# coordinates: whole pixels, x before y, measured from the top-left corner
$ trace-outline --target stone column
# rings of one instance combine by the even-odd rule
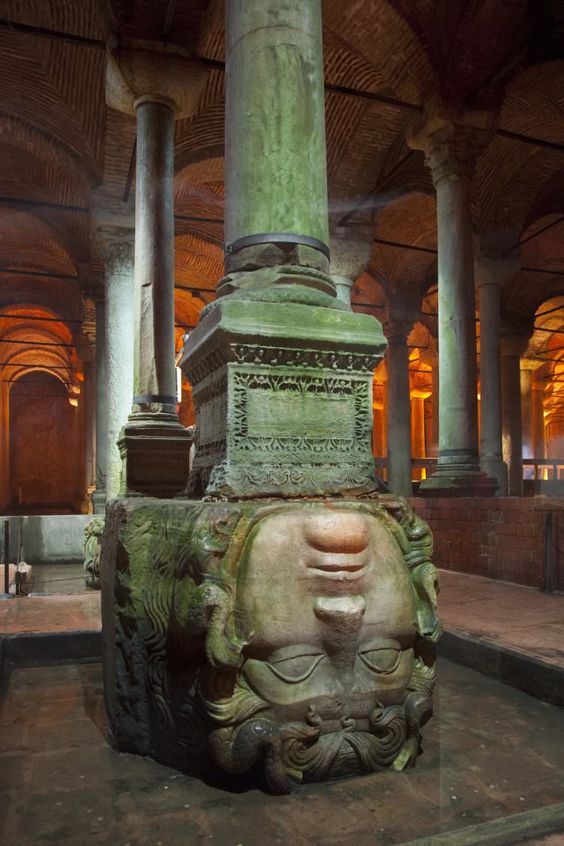
[[[133,388],[134,332],[134,303],[133,236],[132,230],[105,227],[101,232],[102,248],[105,263],[106,307],[105,317],[106,385],[99,379],[100,388],[106,391],[107,450],[106,457],[106,499],[111,500],[121,493],[122,465],[119,443],[122,429],[128,419]]]
[[[411,414],[412,456],[415,458],[425,458],[425,410],[424,406],[426,393],[416,389],[411,394]],[[413,468],[412,473],[413,478],[419,480],[422,478],[421,468]]]
[[[411,496],[412,492],[411,416],[409,373],[409,353],[407,345],[407,338],[412,325],[405,321],[390,319],[385,328],[388,343],[387,354],[388,380],[387,411],[388,476],[387,483],[392,492],[406,496]]]
[[[95,380],[95,362],[91,361],[84,362],[83,402],[84,404],[84,430],[85,464],[84,484],[85,492],[85,507],[88,512],[89,506],[89,497],[93,492],[93,488],[95,484],[94,448],[95,430],[96,389]]]
[[[497,481],[497,496],[507,496],[507,466],[503,463],[502,446],[502,421],[500,335],[501,331],[500,314],[500,289],[503,283],[515,273],[518,267],[518,260],[512,257],[479,255],[476,259],[475,268],[477,286],[479,290],[480,316],[480,387],[481,391],[480,418],[480,459],[482,470]]]
[[[372,371],[383,354],[384,342],[379,322],[370,315],[351,313],[345,292],[339,302],[329,271],[352,280],[359,262],[358,250],[343,249],[347,262],[329,265],[329,228],[327,211],[321,9],[321,0],[231,0],[226,6],[226,44],[225,269],[214,310],[204,314],[185,345],[181,365],[192,384],[196,417],[196,449],[190,477],[190,493],[231,497],[312,495],[372,487],[375,483],[372,449]],[[361,245],[361,268],[369,256],[370,242]]]
[[[483,134],[470,127],[445,122],[428,125],[420,135],[411,139],[412,146],[424,149],[427,163],[431,170],[437,196],[438,268],[438,338],[440,361],[439,428],[439,453],[436,473],[421,483],[421,492],[429,496],[446,495],[489,495],[495,490],[495,483],[480,471],[478,447],[476,344],[473,258],[473,236],[470,212],[470,187],[476,158],[483,140]]]
[[[343,227],[336,227],[331,233],[331,279],[335,287],[337,299],[350,309],[351,305],[351,291],[354,283],[365,270],[370,258],[373,240],[373,230],[365,227],[355,227],[353,231]]]
[[[121,435],[119,443],[123,466],[121,493],[127,495],[173,496],[185,488],[188,477],[190,434],[179,422],[176,410],[176,389],[174,331],[174,225],[173,180],[175,118],[188,116],[195,110],[206,78],[206,71],[176,55],[138,52],[121,47],[108,56],[106,96],[109,105],[137,118],[135,220],[135,342],[134,389],[129,398],[131,412]]]
[[[523,458],[534,458],[533,432],[532,390],[534,375],[534,369],[537,367],[537,363],[522,361],[520,373],[521,399],[522,427]]]
[[[107,444],[107,380],[106,357],[105,302],[103,294],[97,294],[95,298],[96,314],[96,343],[95,347],[96,363],[96,422],[95,465],[95,490],[92,495],[93,510],[95,514],[104,513],[106,498]]]
[[[217,288],[219,296],[229,293],[242,284],[247,288],[277,282],[294,282],[334,295],[335,291],[328,274],[329,265],[324,94],[320,3],[300,0],[232,0],[226,6],[226,92],[225,203],[226,276]],[[249,270],[259,271],[250,279]]]
[[[533,443],[533,458],[542,459],[546,457],[545,428],[544,413],[544,384],[534,374],[532,388],[532,421]],[[543,477],[541,472],[541,479]]]
[[[351,307],[351,291],[355,281],[350,277],[343,276],[338,274],[331,274],[331,279],[335,287],[337,299],[350,309]]]
[[[501,350],[502,412],[502,435],[503,457],[508,469],[508,496],[523,496],[522,433],[520,367],[520,358],[526,350],[530,334],[521,327],[502,327]]]
[[[187,431],[179,422],[176,410],[176,389],[174,315],[174,226],[173,193],[174,113],[173,104],[147,97],[136,103],[137,130],[135,269],[135,368],[132,410],[119,443],[125,467],[122,494],[175,495],[186,486],[188,476],[188,460],[191,440]]]

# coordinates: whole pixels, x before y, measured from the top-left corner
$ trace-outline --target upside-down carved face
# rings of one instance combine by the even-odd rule
[[[369,716],[378,705],[386,706],[403,702],[412,670],[416,623],[415,599],[405,558],[384,517],[333,505],[321,505],[317,508],[291,510],[269,516],[259,522],[249,537],[237,577],[236,619],[239,632],[248,641],[242,673],[246,682],[259,697],[270,704],[279,722],[299,721],[318,722],[323,733],[333,731],[347,720],[355,721],[357,729],[367,729]]]

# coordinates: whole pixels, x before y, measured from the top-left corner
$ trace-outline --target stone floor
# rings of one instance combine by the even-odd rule
[[[533,588],[481,577],[441,570],[440,581],[439,613],[446,629],[474,635],[509,649],[513,649],[537,659],[564,667],[564,594],[548,594]]]
[[[59,633],[86,630],[101,630],[100,609],[100,594],[97,590],[71,596],[66,594],[14,598],[0,602],[0,635],[19,634],[34,632],[45,633]]]
[[[436,702],[437,714],[425,731],[425,749],[416,769],[400,774],[387,772],[320,785],[308,785],[291,797],[274,797],[262,792],[258,785],[209,784],[176,772],[150,760],[116,753],[105,742],[100,663],[78,664],[14,670],[9,678],[0,715],[0,782],[3,812],[0,818],[0,843],[10,846],[83,846],[194,846],[212,843],[216,846],[343,846],[386,846],[425,837],[431,846],[441,831],[440,843],[458,844],[453,830],[564,801],[564,712],[460,666],[442,660]],[[550,846],[564,843],[564,833],[535,841]]]
[[[49,594],[78,594],[87,592],[84,577],[84,569],[82,564],[37,564],[33,566],[32,579],[32,593]]]

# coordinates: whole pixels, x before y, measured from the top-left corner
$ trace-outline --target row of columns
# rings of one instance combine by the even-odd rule
[[[99,374],[107,369],[105,480],[107,496],[137,493],[173,494],[182,488],[187,475],[188,443],[175,411],[173,154],[175,117],[186,112],[186,89],[194,107],[203,81],[196,79],[175,98],[185,66],[151,76],[150,68],[134,66],[145,59],[134,53],[110,57],[108,81],[109,105],[137,116],[137,141],[134,273],[119,239],[110,239],[106,262],[105,362],[99,361]],[[487,135],[487,129],[436,119],[410,138],[411,146],[424,151],[437,194],[439,337],[439,440],[437,472],[420,487],[431,495],[505,492],[501,424],[501,395],[507,411],[520,406],[519,352],[505,340],[503,387],[500,366],[499,289],[507,264],[483,262],[478,277],[480,289],[482,370],[481,455],[478,446],[477,390],[473,236],[470,212],[470,187],[474,164]],[[407,335],[409,320],[392,318],[388,328],[389,471],[393,489],[407,494],[411,486],[410,426]],[[253,192],[249,209],[242,210],[238,191],[228,192],[238,202],[227,210],[228,238],[233,253],[257,247],[245,235],[251,224],[244,214],[260,214],[261,191]],[[290,170],[295,180],[315,171],[317,181],[309,187],[315,195],[326,197],[324,170],[305,168],[300,160]],[[237,184],[244,164],[267,166],[259,154],[232,165],[227,162],[227,176]],[[306,248],[316,252],[318,243],[327,242],[327,235],[304,218],[300,230],[312,233]],[[506,437],[505,454],[515,455],[520,437],[520,423]],[[280,240],[286,221],[267,221],[259,229]],[[104,422],[98,432],[99,482],[104,480]],[[342,278],[333,279],[339,297],[347,301],[351,294]],[[246,66],[242,54],[232,86],[243,79]],[[235,112],[227,123],[236,140],[239,129]],[[509,465],[510,491],[517,485],[517,468]],[[322,85],[320,81],[316,107],[323,110]],[[156,92],[146,90],[151,78],[157,79]],[[245,185],[256,186],[256,180],[245,172]],[[227,152],[242,151],[232,140]],[[244,149],[251,150],[252,135],[246,138]],[[175,90],[162,89],[165,77]],[[287,165],[284,161],[282,186],[286,184]],[[104,381],[98,376],[98,402]],[[253,92],[259,82],[248,80]]]

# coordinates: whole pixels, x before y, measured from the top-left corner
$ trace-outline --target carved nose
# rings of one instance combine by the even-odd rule
[[[306,518],[304,530],[305,538],[309,546],[319,551],[329,553],[342,553],[355,554],[364,551],[368,545],[369,539],[369,530],[368,523],[364,515],[358,513],[342,511],[337,512],[329,511],[309,514]]]

